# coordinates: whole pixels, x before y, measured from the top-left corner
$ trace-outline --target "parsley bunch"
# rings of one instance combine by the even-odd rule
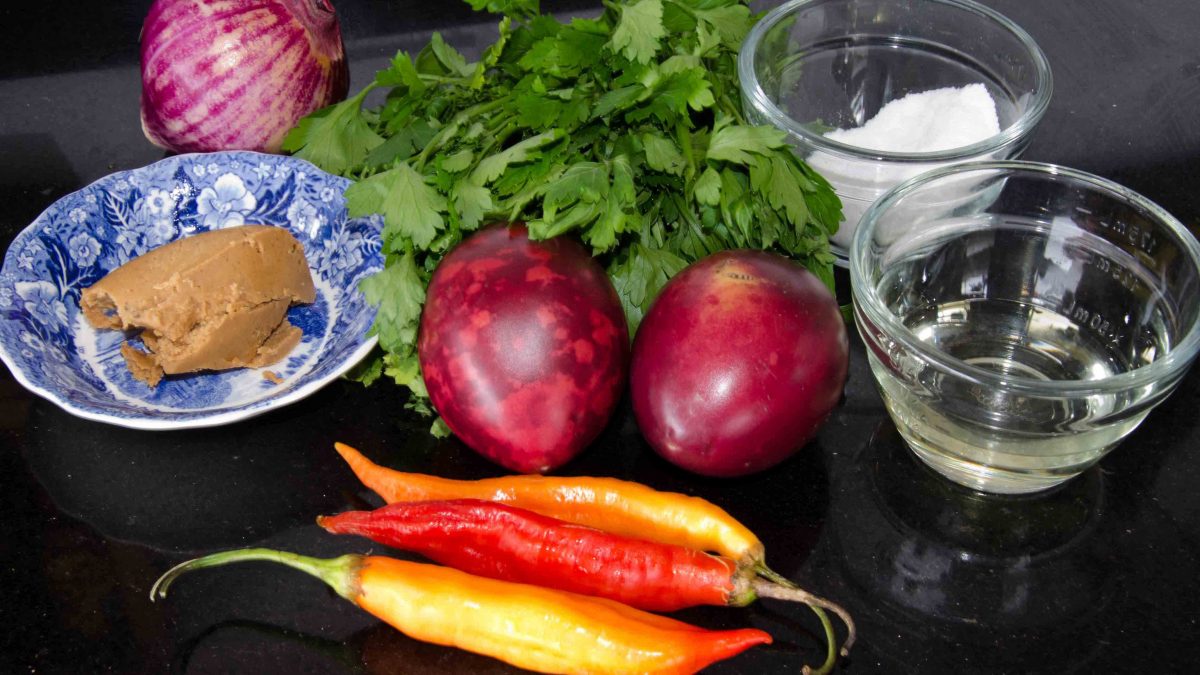
[[[309,115],[288,135],[284,148],[324,169],[356,180],[345,193],[350,216],[382,213],[386,269],[361,284],[367,299],[380,307],[374,328],[384,353],[363,366],[357,376],[368,384],[384,373],[415,392],[414,406],[424,410],[424,389],[414,349],[427,282],[442,257],[474,229],[493,221],[525,221],[533,239],[573,233],[606,265],[633,330],[666,280],[690,263],[720,249],[741,248],[776,250],[802,263],[832,286],[832,260],[827,240],[841,218],[840,204],[827,182],[790,151],[782,130],[745,123],[736,73],[737,49],[756,18],[742,0],[605,0],[601,17],[564,22],[539,14],[538,0],[466,0],[476,9],[502,14],[498,39],[472,64],[437,35],[415,57],[401,51],[357,96]],[[366,94],[382,87],[389,91],[380,107],[364,110]]]

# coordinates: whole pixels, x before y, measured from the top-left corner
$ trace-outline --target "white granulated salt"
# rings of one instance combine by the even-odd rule
[[[941,151],[969,145],[986,139],[1000,132],[995,102],[983,84],[977,83],[959,87],[948,87],[928,91],[912,93],[884,105],[874,117],[858,128],[835,130],[824,135],[832,140],[870,150],[911,153]]]
[[[832,140],[869,150],[902,153],[927,153],[968,146],[998,134],[1000,130],[996,103],[984,85],[976,83],[960,87],[949,87],[908,94],[883,106],[876,115],[861,127],[835,130],[824,135]],[[855,230],[866,209],[887,190],[899,183],[925,171],[947,165],[948,161],[880,161],[870,157],[851,157],[817,149],[807,157],[809,164],[830,182],[842,201],[844,221],[830,240],[843,256],[850,248]],[[987,152],[976,156],[960,158],[956,161],[991,157]]]

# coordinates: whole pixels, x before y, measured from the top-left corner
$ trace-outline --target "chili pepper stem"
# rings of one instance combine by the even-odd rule
[[[155,582],[150,591],[150,601],[166,597],[168,589],[177,577],[189,571],[239,562],[254,561],[265,561],[279,563],[307,573],[322,580],[343,598],[353,601],[356,593],[356,573],[363,556],[350,554],[331,559],[319,559],[287,552],[261,548],[248,548],[217,553],[183,562],[170,569]]]
[[[757,575],[759,584],[751,584],[757,594],[760,585],[768,585],[763,580],[799,593],[804,597],[820,601],[815,603],[799,598],[783,598],[799,600],[806,603],[822,623],[829,647],[826,662],[816,671],[812,671],[808,666],[804,667],[804,673],[813,672],[817,675],[823,675],[831,669],[835,660],[834,646],[836,639],[832,624],[822,607],[826,607],[837,613],[847,625],[849,633],[847,640],[840,650],[841,656],[847,656],[855,640],[856,633],[853,621],[847,612],[838,605],[807,592],[789,579],[773,571],[761,559],[755,563],[753,568]],[[770,590],[764,597],[778,597],[771,595]]]
[[[827,654],[825,663],[814,672],[807,664],[802,669],[803,675],[825,675],[831,671],[836,661],[835,647],[836,641],[836,635],[832,624],[824,610],[819,607],[814,607],[810,605],[810,609],[816,614],[821,621],[825,633],[825,637],[827,648]],[[841,655],[846,656],[844,648]]]
[[[789,581],[783,584],[764,578],[756,578],[751,582],[754,590],[758,597],[805,603],[815,611],[821,619],[827,634],[830,638],[830,644],[833,645],[832,627],[822,609],[828,609],[840,617],[847,627],[848,635],[840,650],[841,656],[847,656],[856,639],[856,629],[854,621],[848,612],[844,608],[837,604],[808,592]]]
[[[758,576],[762,577],[778,584],[788,587],[796,587],[796,585],[790,580],[769,568],[762,560],[760,555],[760,559],[751,561],[754,569]]]

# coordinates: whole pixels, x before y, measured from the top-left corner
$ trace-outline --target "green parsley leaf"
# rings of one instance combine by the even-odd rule
[[[602,212],[593,226],[587,229],[584,238],[594,251],[601,252],[607,250],[616,243],[618,234],[624,231],[627,215],[618,196],[610,192],[605,201]]]
[[[430,46],[437,59],[446,70],[450,73],[465,77],[473,74],[474,66],[467,63],[463,55],[446,43],[439,32],[434,32],[431,39]]]
[[[576,76],[582,69],[591,67],[598,62],[605,40],[605,36],[570,28],[562,30],[556,35],[544,38],[534,43],[518,62],[519,66],[528,71],[545,73],[560,77]]]
[[[610,170],[612,177],[612,183],[611,192],[622,202],[632,206],[636,200],[635,173],[628,156],[624,154],[618,154],[610,161]]]
[[[364,98],[372,87],[368,87],[357,95],[344,101],[325,108],[301,120],[297,127],[291,130],[285,138],[282,149],[313,163],[332,173],[345,173],[361,165],[371,149],[383,143],[384,139],[372,130],[363,115],[361,107]]]
[[[454,434],[440,416],[432,422],[429,432],[433,437],[441,439],[448,438]]]
[[[714,51],[721,43],[721,34],[712,30],[707,23],[700,23],[696,25],[697,45],[695,50],[696,56],[700,56],[707,55]]]
[[[609,186],[607,167],[603,164],[595,162],[578,162],[569,166],[556,182],[547,189],[543,201],[543,218],[553,222],[557,211],[560,207],[578,202],[596,203],[606,194]]]
[[[720,204],[721,186],[721,181],[719,173],[711,167],[707,167],[698,179],[694,187],[694,194],[697,201],[702,204],[713,206]]]
[[[375,83],[380,86],[391,87],[407,87],[411,92],[418,93],[424,91],[425,87],[424,81],[420,77],[412,60],[407,53],[400,51],[393,57],[391,67],[378,72],[375,77]]]
[[[359,286],[367,302],[377,307],[376,319],[371,332],[378,336],[380,346],[386,351],[399,354],[410,353],[414,345],[421,312],[425,299],[426,281],[417,270],[412,253],[407,253],[386,266],[383,270],[362,280]]]
[[[634,84],[606,92],[597,102],[591,118],[599,118],[606,117],[617,111],[626,109],[639,100],[649,92],[645,87],[639,84]]]
[[[729,49],[737,50],[755,22],[749,7],[739,4],[728,4],[696,9],[696,16],[714,29],[720,37],[722,43]]]
[[[438,231],[444,227],[444,219],[442,215],[447,209],[447,200],[424,181],[424,177],[403,162],[394,168],[362,180],[346,189],[345,194],[349,215],[356,217],[378,213],[383,215],[385,223],[383,237],[390,250],[400,250],[397,241],[407,239],[418,247],[425,248],[432,242]]]
[[[344,378],[361,384],[365,386],[370,386],[383,375],[384,355],[381,349],[377,347],[366,357],[343,374]]]
[[[427,401],[427,392],[420,369],[418,358],[414,352],[404,355],[393,353],[387,353],[382,360],[383,373],[394,380],[398,385],[409,388],[413,395],[406,405],[406,408],[427,416],[433,413]]]
[[[452,154],[447,155],[441,159],[440,168],[445,171],[452,172],[460,172],[465,170],[471,166],[474,158],[474,153],[469,149],[464,149]]]
[[[552,129],[521,141],[502,151],[481,160],[472,174],[472,180],[478,184],[487,184],[499,177],[510,165],[528,161],[533,151],[549,143],[560,139],[564,133],[559,130]]]
[[[462,229],[473,230],[479,227],[485,215],[493,210],[494,206],[490,190],[484,186],[475,184],[465,178],[456,185],[454,193],[454,205],[460,215],[460,222]]]
[[[652,133],[645,133],[642,138],[648,165],[655,170],[678,175],[682,174],[686,161],[676,145],[672,141]]]
[[[529,93],[517,96],[516,107],[519,117],[519,122],[523,125],[530,128],[543,129],[553,126],[561,114],[564,107],[563,103],[548,96]]]
[[[663,286],[673,276],[687,266],[688,261],[665,249],[654,249],[634,243],[630,245],[626,256],[609,268],[609,273],[626,314],[631,334],[636,333],[636,328]]]
[[[757,158],[751,168],[751,182],[754,187],[765,195],[772,208],[784,211],[792,223],[806,223],[808,212],[802,191],[787,163],[779,154],[768,157]]]
[[[660,41],[666,34],[662,21],[663,7],[661,0],[639,0],[631,4],[623,5],[620,10],[620,19],[612,34],[611,45],[613,51],[621,53],[631,61],[644,64],[649,63],[658,51],[660,46]]]
[[[744,165],[751,164],[755,159],[754,155],[765,155],[785,144],[786,133],[776,128],[764,126],[722,126],[712,135],[707,152],[707,158],[714,160],[722,160]]]
[[[526,19],[539,14],[539,0],[465,0],[475,11],[486,11],[493,14],[501,14],[518,19]]]
[[[698,67],[693,67],[672,74],[668,79],[666,84],[659,92],[656,100],[671,99],[672,103],[677,99],[680,104],[670,106],[682,115],[687,111],[682,108],[684,103],[694,111],[701,111],[713,105],[715,101],[711,90],[711,86],[703,69]]]

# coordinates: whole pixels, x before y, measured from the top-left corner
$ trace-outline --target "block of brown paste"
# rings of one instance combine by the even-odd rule
[[[285,228],[251,225],[200,233],[153,250],[121,266],[81,293],[81,308],[87,320],[98,329],[140,330],[146,353],[124,343],[121,351],[132,374],[154,387],[165,374],[271,365],[285,356],[300,342],[302,331],[286,321],[286,311],[292,303],[312,303],[315,299],[315,289],[301,244]]]

